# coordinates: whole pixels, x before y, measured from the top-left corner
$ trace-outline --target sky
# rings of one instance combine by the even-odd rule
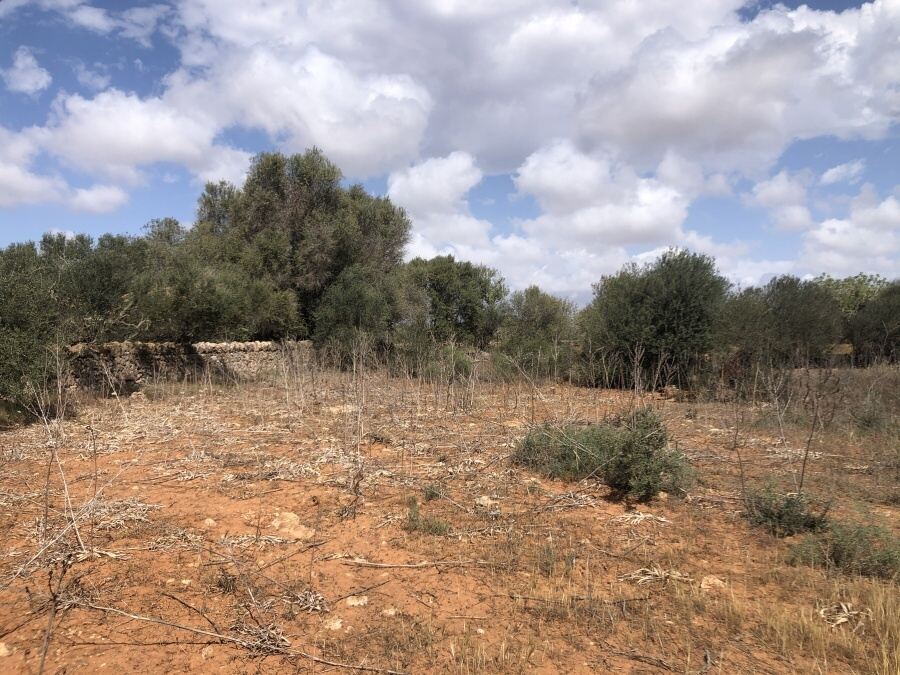
[[[204,182],[225,179],[239,184],[255,152],[299,152],[316,145],[353,181],[405,208],[414,226],[406,256],[450,254],[499,269],[514,290],[534,284],[559,295],[584,300],[594,282],[629,262],[646,263],[671,246],[712,254],[723,274],[740,286],[762,283],[779,274],[844,276],[864,272],[900,278],[900,0],[779,4],[754,0],[640,0],[186,0],[154,3],[75,0],[0,0],[0,244],[39,238],[44,232],[137,234],[150,219],[171,216],[191,225]]]

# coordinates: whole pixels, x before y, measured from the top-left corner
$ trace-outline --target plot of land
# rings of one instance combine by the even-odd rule
[[[898,665],[898,587],[888,581],[849,578],[786,562],[789,544],[752,527],[742,518],[736,438],[749,480],[798,472],[804,439],[781,441],[763,428],[733,428],[737,415],[727,407],[653,399],[678,446],[690,459],[700,478],[685,500],[663,494],[645,505],[610,500],[608,489],[592,479],[573,484],[547,480],[510,463],[510,455],[532,424],[545,420],[595,421],[637,405],[629,393],[571,387],[480,384],[472,390],[373,375],[322,373],[286,388],[259,384],[234,387],[162,386],[131,399],[84,402],[73,419],[0,433],[0,672],[48,672],[342,672],[695,672],[889,672]],[[863,446],[822,440],[814,443],[809,478],[821,494],[843,489],[847,507],[859,501],[887,523],[898,523],[894,475],[873,468]]]

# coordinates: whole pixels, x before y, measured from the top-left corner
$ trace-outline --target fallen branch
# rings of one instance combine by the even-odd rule
[[[567,601],[584,601],[604,605],[612,605],[616,606],[634,602],[649,601],[651,596],[645,596],[629,598],[607,599],[601,599],[588,596],[572,596],[557,600],[510,593],[508,597],[517,600],[531,600],[549,604],[558,603],[563,603]],[[494,597],[504,597],[501,594]]]
[[[254,643],[243,639],[221,633],[175,623],[154,617],[135,614],[112,607],[101,606],[90,603],[81,603],[82,607],[110,613],[125,617],[133,620],[156,624],[204,636],[215,638],[220,641],[235,644],[249,650],[254,649]],[[275,652],[287,656],[297,656],[321,664],[344,669],[358,671],[380,673],[388,675],[407,675],[401,671],[337,662],[322,658],[301,650],[275,647]]]
[[[493,564],[488,561],[475,560],[471,561],[425,561],[418,563],[396,564],[372,562],[364,560],[346,560],[341,563],[345,565],[375,568],[394,568],[417,569],[432,567],[454,567],[477,566],[485,566]]]

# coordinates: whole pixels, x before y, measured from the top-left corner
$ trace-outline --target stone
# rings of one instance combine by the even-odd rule
[[[488,495],[483,495],[478,497],[475,502],[477,506],[490,510],[497,506],[499,502],[490,498]]]
[[[717,592],[727,588],[727,583],[718,577],[711,575],[707,575],[702,578],[700,586],[701,590],[709,592]]]
[[[271,524],[278,531],[298,540],[305,541],[311,539],[315,534],[315,530],[302,524],[298,515],[290,511],[277,512]]]
[[[0,642],[0,657],[5,657],[9,656],[13,653],[11,649],[4,643]]]
[[[346,598],[346,604],[351,607],[361,607],[367,605],[369,600],[367,596],[350,596]]]

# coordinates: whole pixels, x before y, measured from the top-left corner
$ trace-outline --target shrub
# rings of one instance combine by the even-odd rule
[[[821,532],[808,536],[793,547],[790,560],[792,564],[803,563],[818,567],[837,570],[844,573],[895,580],[900,574],[900,543],[895,535],[884,528],[874,524],[866,525],[834,522]]]
[[[431,360],[425,366],[423,373],[426,380],[442,382],[455,382],[469,378],[475,368],[472,358],[462,349],[452,344],[447,344],[438,349]]]
[[[419,510],[418,501],[415,497],[409,497],[407,502],[409,509],[406,520],[403,527],[408,532],[418,532],[438,536],[446,535],[450,529],[450,525],[445,521],[435,518],[422,515]]]
[[[828,506],[824,507],[820,512],[814,512],[808,498],[801,494],[780,494],[770,485],[766,490],[759,492],[751,492],[746,496],[747,517],[753,525],[760,526],[767,530],[776,537],[786,537],[802,533],[822,531],[828,524],[827,514]]]
[[[442,498],[445,492],[443,485],[439,484],[429,484],[423,488],[423,497],[426,502],[436,500]]]
[[[661,491],[683,493],[690,481],[692,471],[681,452],[667,450],[667,432],[658,415],[651,408],[643,408],[625,417],[614,418],[602,424],[557,426],[545,425],[528,434],[512,457],[513,461],[550,477],[565,480],[579,480],[595,476],[611,487],[618,496],[642,501],[650,499]]]

